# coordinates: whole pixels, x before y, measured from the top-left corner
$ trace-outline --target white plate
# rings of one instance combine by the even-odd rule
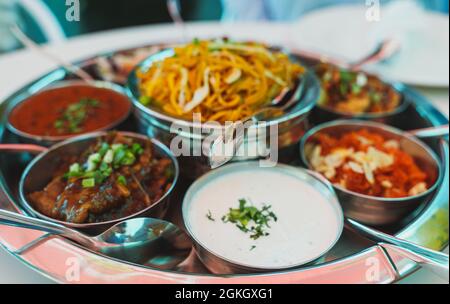
[[[408,3],[408,7],[381,6],[381,17],[379,22],[369,22],[366,18],[367,7],[342,5],[317,11],[305,16],[291,28],[291,41],[296,47],[321,52],[351,61],[361,58],[372,51],[380,40],[390,37],[396,37],[402,44],[401,51],[390,60],[367,68],[369,70],[379,74],[388,79],[413,85],[435,87],[449,87],[449,19],[447,15],[422,11]]]

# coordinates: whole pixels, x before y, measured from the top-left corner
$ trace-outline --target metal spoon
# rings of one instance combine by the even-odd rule
[[[356,71],[361,70],[365,65],[372,64],[380,62],[385,61],[390,58],[391,58],[400,51],[401,45],[398,40],[392,39],[387,39],[380,42],[374,50],[374,51],[363,58],[357,61],[352,63],[347,67],[349,70]]]
[[[443,125],[441,126],[433,127],[415,130],[408,131],[408,133],[416,137],[424,139],[428,138],[443,137],[448,136],[449,134],[449,125]]]
[[[166,0],[166,2],[169,14],[176,26],[180,28],[182,35],[182,42],[187,42],[188,40],[188,35],[186,25],[181,15],[181,5],[179,0]]]
[[[220,167],[231,161],[241,146],[244,140],[245,132],[239,132],[235,135],[238,125],[244,125],[251,120],[255,123],[259,121],[267,121],[283,113],[293,105],[303,93],[303,87],[301,83],[297,83],[293,88],[285,89],[275,98],[274,98],[270,104],[260,109],[256,112],[231,125],[208,146],[206,148],[209,152],[209,164],[212,169],[215,169]],[[224,144],[231,146],[233,152],[229,155],[216,154],[217,148]]]
[[[428,269],[448,282],[449,280],[449,255],[423,247],[405,240],[397,238],[374,229],[367,226],[346,216],[345,217],[345,227],[350,230],[353,231],[362,236],[377,243],[384,248],[391,250],[397,254],[412,260],[423,267]],[[313,175],[325,183],[330,183],[323,175],[313,171],[308,171]]]
[[[415,244],[389,235],[363,225],[351,219],[346,218],[346,227],[376,242],[383,242],[379,244],[386,249],[391,250],[396,253],[412,260],[422,266],[428,269],[440,277],[448,282],[449,280],[449,256],[441,252],[435,251]]]
[[[295,49],[294,53],[304,58],[316,61],[319,61],[332,64],[347,70],[356,71],[363,69],[363,67],[369,64],[374,64],[380,62],[385,61],[392,57],[399,52],[401,48],[401,44],[397,40],[393,39],[385,39],[379,43],[373,51],[361,59],[351,63],[338,59],[328,56],[324,55],[314,52]]]
[[[129,262],[165,270],[172,269],[185,260],[190,254],[192,247],[192,242],[185,232],[170,222],[152,218],[139,218],[127,220],[116,225],[95,237],[90,237],[73,229],[64,226],[59,224],[38,219],[3,210],[0,210],[0,224],[16,227],[38,230],[61,236],[77,243],[91,250],[110,257]]]

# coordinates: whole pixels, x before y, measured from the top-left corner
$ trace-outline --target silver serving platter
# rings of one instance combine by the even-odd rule
[[[12,227],[0,226],[0,245],[25,264],[44,275],[58,282],[67,283],[211,283],[215,284],[232,283],[349,283],[357,284],[374,283],[391,283],[410,275],[420,268],[417,264],[390,251],[349,231],[345,231],[338,243],[325,257],[314,265],[289,271],[263,274],[220,276],[209,274],[193,253],[189,259],[173,271],[161,271],[108,258],[87,250],[69,241],[36,231]],[[446,146],[435,140],[427,142],[441,156],[445,172],[444,181],[432,200],[426,203],[409,218],[394,227],[383,227],[382,230],[396,236],[436,250],[443,250],[449,243],[449,152]],[[32,157],[26,154],[14,154],[0,153],[0,208],[22,212],[17,195],[17,187],[20,174]],[[410,88],[403,85],[398,85],[399,90],[411,103],[410,109],[398,120],[404,130],[449,123],[447,119],[422,96]],[[114,52],[80,62],[89,71],[98,78],[120,82],[124,80],[124,72],[114,59],[118,56],[122,58],[124,54],[131,56],[135,53],[153,53],[161,47],[143,47],[136,49]],[[25,95],[35,92],[57,81],[68,78],[64,70],[58,69],[29,84],[0,104],[0,142],[16,142],[16,138],[5,130],[6,111]],[[181,202],[190,181],[184,181],[178,190],[171,209],[167,218],[181,226]],[[123,128],[132,130],[135,126],[131,118]]]

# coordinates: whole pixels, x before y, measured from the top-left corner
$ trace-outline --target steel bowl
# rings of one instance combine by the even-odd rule
[[[241,151],[255,151],[254,147],[271,144],[270,139],[273,128],[276,127],[279,162],[289,162],[295,160],[298,154],[298,143],[309,127],[308,116],[318,100],[320,95],[320,87],[318,79],[312,71],[307,70],[293,94],[299,101],[284,115],[258,125],[253,131],[246,134]],[[174,49],[168,49],[151,56],[137,66],[135,70],[130,74],[127,85],[128,93],[135,106],[135,115],[138,121],[140,131],[158,139],[169,146],[174,138],[178,137],[184,145],[191,147],[191,151],[201,151],[205,139],[212,133],[200,134],[196,131],[202,128],[209,128],[211,132],[224,132],[225,127],[214,124],[197,124],[191,121],[185,121],[161,112],[157,109],[144,106],[139,101],[141,94],[139,87],[139,81],[137,77],[137,71],[147,71],[154,63],[174,55]],[[180,165],[183,175],[188,178],[194,179],[211,170],[209,155],[191,153],[189,157],[183,156],[179,157]],[[242,161],[262,158],[261,154],[244,152],[240,157],[233,160]],[[251,134],[267,134],[263,140]]]
[[[17,136],[20,142],[40,145],[48,147],[60,142],[80,135],[81,134],[74,135],[52,136],[30,134],[20,130],[13,126],[9,121],[9,117],[13,110],[23,102],[25,102],[32,96],[47,91],[59,88],[69,87],[79,85],[87,86],[109,90],[126,97],[129,102],[128,110],[117,120],[101,128],[84,133],[84,134],[88,133],[111,130],[114,129],[123,123],[130,115],[134,106],[126,93],[126,89],[119,85],[110,82],[100,81],[87,82],[80,80],[63,80],[51,84],[43,89],[36,91],[30,90],[16,97],[14,101],[9,106],[6,112],[6,117],[8,117],[6,124],[7,129],[12,133]]]
[[[258,273],[280,271],[292,269],[312,264],[321,260],[324,255],[334,247],[339,240],[343,231],[344,223],[344,215],[337,196],[331,184],[320,176],[311,171],[286,165],[277,165],[275,169],[286,174],[296,177],[319,190],[336,211],[336,215],[339,221],[339,226],[336,238],[329,246],[326,251],[315,257],[301,264],[282,269],[276,268],[259,268],[249,265],[243,265],[235,262],[210,250],[207,245],[201,242],[192,231],[189,215],[190,206],[194,196],[201,188],[206,186],[211,181],[228,173],[250,168],[259,168],[260,164],[258,161],[250,161],[230,164],[210,172],[206,174],[196,181],[188,190],[184,199],[182,207],[182,215],[184,224],[188,233],[192,238],[197,255],[202,262],[212,273],[219,274],[235,274]]]
[[[352,120],[339,120],[333,122],[322,124],[310,130],[303,138],[300,145],[301,157],[303,162],[308,168],[313,169],[310,164],[307,151],[307,144],[311,142],[316,134],[322,132],[338,136],[344,133],[364,129],[377,133],[388,139],[397,140],[400,144],[400,148],[414,158],[421,169],[422,169],[430,175],[430,180],[434,181],[432,186],[425,192],[418,195],[401,198],[385,198],[365,195],[348,190],[338,185],[333,185],[338,195],[346,216],[365,224],[377,226],[399,223],[420,206],[426,203],[433,195],[438,186],[442,181],[444,173],[439,159],[435,153],[424,143],[415,137],[401,130],[375,122]]]
[[[58,167],[60,162],[61,156],[74,155],[78,155],[82,153],[93,143],[100,137],[106,135],[106,132],[98,132],[79,136],[62,142],[53,146],[45,152],[41,153],[30,162],[22,174],[19,185],[19,196],[21,205],[30,215],[52,222],[64,225],[71,228],[79,230],[90,235],[98,235],[119,222],[132,218],[141,217],[163,218],[169,207],[170,197],[174,190],[178,181],[179,173],[179,167],[176,159],[168,148],[158,141],[139,134],[124,132],[119,132],[127,137],[137,139],[143,141],[151,141],[156,154],[169,158],[172,163],[174,175],[174,180],[169,190],[156,202],[149,207],[127,217],[117,219],[109,221],[96,223],[78,224],[66,222],[54,219],[42,214],[34,209],[33,205],[28,201],[27,196],[30,193],[42,190],[51,180],[55,171]]]
[[[371,121],[399,127],[401,123],[399,119],[404,112],[410,107],[410,103],[402,93],[404,85],[400,83],[391,82],[383,79],[375,75],[370,75],[379,79],[387,86],[391,88],[398,93],[401,98],[400,104],[393,110],[380,113],[365,113],[355,114],[340,112],[324,105],[319,102],[313,110],[311,115],[314,123],[319,124],[335,120],[348,119],[353,119]],[[321,88],[321,98],[325,95]]]

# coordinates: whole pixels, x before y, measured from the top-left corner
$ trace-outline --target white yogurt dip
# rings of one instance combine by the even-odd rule
[[[260,269],[284,269],[308,263],[321,256],[333,246],[341,234],[343,225],[343,216],[334,194],[327,186],[304,171],[286,166],[279,166],[271,168],[260,168],[257,161],[227,166],[212,173],[201,179],[192,186],[185,199],[183,210],[186,225],[193,238],[202,246],[217,256],[239,265]],[[265,230],[271,234],[254,240],[250,238],[251,233],[244,233],[232,223],[224,223],[221,218],[228,213],[230,208],[239,208],[239,199],[245,199],[259,209],[268,204],[279,220],[270,222],[270,227]]]

